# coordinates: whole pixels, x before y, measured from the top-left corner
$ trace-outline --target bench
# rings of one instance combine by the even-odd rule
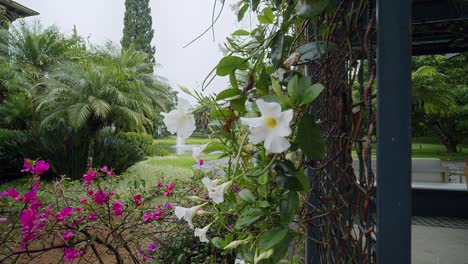
[[[440,216],[462,218],[468,219],[468,198],[467,185],[459,183],[449,183],[449,177],[448,168],[442,165],[441,160],[437,159],[432,159],[414,158],[412,161],[412,214],[418,216]],[[359,175],[359,160],[353,159],[353,167],[355,175]],[[376,161],[372,159],[372,169],[376,174]]]
[[[449,181],[449,177],[448,168],[442,165],[441,159],[429,158],[412,158],[412,182],[430,182],[445,183]],[[353,159],[353,167],[355,175],[359,175],[359,159]],[[376,160],[372,159],[372,168],[375,174],[376,172]]]

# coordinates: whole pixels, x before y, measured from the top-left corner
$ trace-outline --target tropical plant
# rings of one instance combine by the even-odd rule
[[[33,104],[31,98],[22,94],[17,94],[15,95],[10,95],[0,106],[0,127],[6,128],[10,129],[23,130],[31,128],[34,117],[34,113]]]
[[[467,69],[467,54],[461,54],[449,59],[441,55],[430,56],[421,56],[413,59],[413,66],[416,70],[412,73],[413,81],[413,99],[416,105],[414,116],[413,126],[418,127],[422,127],[436,135],[449,153],[457,152],[457,145],[464,141],[468,136],[468,125],[466,121],[468,117],[468,78],[466,74]]]

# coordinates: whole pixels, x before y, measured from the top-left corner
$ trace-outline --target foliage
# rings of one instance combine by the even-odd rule
[[[119,136],[130,143],[135,145],[143,151],[146,155],[150,156],[152,151],[153,139],[150,135],[145,133],[129,132],[122,132],[124,133],[119,133]]]
[[[419,105],[423,105],[422,109],[417,108],[413,116],[413,126],[432,131],[446,147],[448,152],[452,153],[457,152],[457,146],[468,137],[468,124],[466,121],[468,118],[468,80],[466,74],[467,66],[467,54],[461,54],[453,58],[447,59],[443,56],[424,56],[416,57],[413,61],[413,67],[420,67],[413,74],[413,88],[416,93],[421,95],[415,97],[416,101]]]
[[[124,22],[123,37],[121,41],[122,47],[127,48],[132,46],[137,50],[148,54],[147,61],[154,63],[155,47],[151,44],[154,36],[154,32],[152,25],[151,9],[149,6],[149,0],[125,0],[125,9]]]
[[[2,103],[0,106],[0,127],[11,129],[24,130],[32,128],[32,123],[34,119],[34,114],[33,103],[30,97],[19,93],[18,94],[10,95]]]
[[[88,151],[88,144],[83,144],[89,141],[89,134],[85,131],[80,131],[69,129],[54,129],[43,131],[25,131],[21,133],[17,133],[5,140],[3,148],[5,152],[16,157],[30,157],[36,159],[46,159],[52,162],[51,170],[45,175],[44,179],[56,179],[63,175],[72,179],[80,179],[82,175],[85,171]],[[131,166],[140,161],[144,160],[146,156],[143,150],[133,143],[122,138],[118,135],[103,131],[96,136],[94,156],[94,164],[99,165],[107,165],[114,169],[117,173],[121,173]],[[21,161],[17,159],[11,159],[16,161],[16,168],[21,165]]]
[[[7,144],[13,140],[19,138],[23,136],[23,132],[19,131],[13,130],[0,129],[0,180],[1,182],[8,181],[12,180],[20,176],[19,172],[21,168],[22,160],[22,156],[17,152],[10,151]]]
[[[119,174],[123,172],[131,166],[145,159],[146,157],[144,148],[143,149],[133,141],[128,140],[128,138],[123,138],[119,135],[114,135],[109,133],[101,132],[96,139],[96,143],[93,164],[100,166],[107,165]]]

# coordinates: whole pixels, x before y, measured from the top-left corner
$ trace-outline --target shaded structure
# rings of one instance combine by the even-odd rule
[[[14,1],[8,0],[0,0],[0,27],[3,28],[7,28],[11,22],[15,21],[15,20],[20,18],[39,15],[39,13],[18,3]]]
[[[321,58],[318,63],[310,65],[306,69],[308,76],[323,83],[327,88],[311,111],[321,122],[320,126],[325,136],[327,150],[325,159],[318,161],[310,161],[308,172],[312,188],[308,199],[307,220],[307,244],[306,263],[411,263],[411,226],[412,204],[411,173],[411,122],[412,100],[411,77],[411,56],[465,52],[468,47],[468,2],[461,0],[386,0],[365,0],[361,1],[337,1],[337,12],[329,16],[325,15],[308,30],[307,41],[329,41],[337,45],[337,51]],[[359,172],[355,174],[351,167],[351,148],[356,149],[359,161]],[[327,33],[326,39],[319,35],[320,23],[328,24],[337,23],[333,30]],[[359,100],[352,101],[351,91],[355,81],[355,77],[358,84]],[[371,158],[373,152],[377,153],[377,171],[372,171]],[[376,151],[371,148],[378,145]]]

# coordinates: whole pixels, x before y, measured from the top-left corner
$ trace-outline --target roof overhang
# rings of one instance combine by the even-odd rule
[[[39,13],[18,3],[14,1],[8,0],[0,0],[0,14],[4,14],[11,21],[13,21],[19,18],[27,17],[32,16],[39,15]]]

